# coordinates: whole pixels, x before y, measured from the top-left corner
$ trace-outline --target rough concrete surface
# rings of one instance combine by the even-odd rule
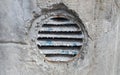
[[[119,52],[120,46],[120,16],[120,0],[0,0],[0,75],[120,75],[120,50]],[[40,14],[42,8],[47,8],[53,4],[57,4],[58,3],[64,3],[68,8],[73,10],[78,13],[78,14],[80,18],[83,22],[87,30],[90,37],[88,43],[86,47],[87,51],[87,54],[85,54],[85,58],[83,60],[79,59],[76,60],[68,63],[54,63],[44,60],[43,55],[41,55],[31,44],[30,46],[29,38],[28,33],[29,35],[29,31],[31,20],[35,18],[34,17],[33,11],[34,11],[39,14]]]

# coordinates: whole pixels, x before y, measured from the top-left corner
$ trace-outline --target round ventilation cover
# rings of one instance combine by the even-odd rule
[[[59,12],[52,12],[45,15],[43,15],[34,20],[32,24],[33,28],[33,29],[32,33],[36,35],[32,38],[35,38],[35,43],[36,47],[39,51],[42,55],[43,54],[45,59],[49,61],[53,61],[64,62],[70,61],[76,58],[76,57],[80,57],[80,54],[83,49],[84,45],[86,42],[86,34],[84,28],[84,26],[79,18],[77,18],[74,16],[66,12],[62,11],[57,11]],[[31,36],[33,36],[32,34]]]

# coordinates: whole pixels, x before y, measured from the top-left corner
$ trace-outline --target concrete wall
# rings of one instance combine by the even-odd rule
[[[0,3],[0,55],[0,75],[120,75],[120,50],[119,52],[120,46],[119,47],[120,42],[120,25],[119,27],[120,21],[120,0],[45,0],[1,0]],[[78,60],[67,63],[53,63],[45,61],[44,60],[42,56],[40,55],[36,49],[33,49],[29,42],[29,38],[28,34],[29,32],[30,22],[33,18],[33,11],[35,11],[38,13],[40,12],[42,8],[46,8],[53,4],[57,4],[55,3],[63,3],[71,9],[77,12],[85,25],[86,28],[91,38],[88,42],[88,46],[86,46],[87,50],[87,54],[85,54],[85,56],[84,60],[82,60],[78,59]]]

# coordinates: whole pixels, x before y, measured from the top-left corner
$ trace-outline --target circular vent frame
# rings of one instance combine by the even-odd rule
[[[77,59],[77,57],[81,57],[81,54],[84,49],[85,46],[87,42],[87,34],[85,30],[84,26],[81,20],[75,16],[67,12],[63,11],[55,11],[57,12],[52,12],[42,15],[41,16],[36,18],[32,23],[32,29],[31,33],[35,35],[31,35],[33,36],[31,37],[35,39],[34,45],[35,44],[38,51],[44,56],[45,60],[47,60],[53,62],[67,62],[71,61],[75,59]]]

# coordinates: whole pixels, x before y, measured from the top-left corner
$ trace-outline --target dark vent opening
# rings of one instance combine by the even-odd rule
[[[70,47],[62,46],[43,46],[37,45],[39,49],[44,50],[51,49],[52,50],[61,49],[64,50],[62,49],[66,50],[70,50],[77,49],[79,50],[82,46],[68,46]]]
[[[74,49],[78,49],[82,47],[82,45],[76,46],[78,45],[73,45],[69,46],[65,45],[56,45],[58,46],[54,45],[48,45],[50,46],[46,45],[41,45],[37,44],[38,48],[41,49],[60,49],[58,48],[63,49],[71,49],[69,50]]]
[[[43,24],[43,27],[74,27],[78,28],[78,25],[76,24]]]
[[[51,20],[56,21],[63,21],[61,22],[65,21],[69,21],[70,20],[64,17],[54,17],[52,18],[51,19]]]
[[[71,55],[73,54],[66,54],[68,55],[64,54],[45,54],[46,57],[57,57],[55,56],[59,57],[57,56],[62,57],[73,57],[77,55],[75,54]]]
[[[78,42],[76,41],[83,42],[83,38],[71,38],[67,37],[69,38],[65,37],[38,37],[37,40],[40,41],[44,41],[42,40],[49,41],[69,41],[73,42],[75,41]]]
[[[78,30],[79,31],[38,31],[38,34],[67,34],[65,35],[72,34],[70,35],[78,34],[82,34],[82,32]]]

